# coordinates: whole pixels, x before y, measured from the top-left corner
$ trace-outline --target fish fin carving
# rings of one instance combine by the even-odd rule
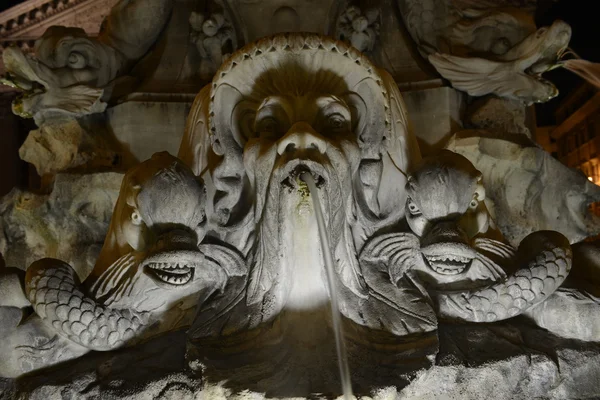
[[[498,96],[523,101],[528,104],[538,101],[545,101],[554,96],[555,88],[550,83],[538,80],[528,75],[516,68],[515,62],[506,62],[496,61],[475,57],[460,57],[447,54],[437,53],[429,56],[429,61],[444,78],[450,81],[454,88],[466,92],[472,96],[482,96],[488,94],[494,94]]]

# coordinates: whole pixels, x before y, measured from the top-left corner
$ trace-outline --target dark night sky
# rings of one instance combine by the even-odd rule
[[[538,26],[550,25],[555,19],[560,19],[570,24],[572,28],[572,36],[570,46],[580,57],[595,62],[600,62],[600,14],[597,10],[598,2],[589,0],[561,0],[556,3],[546,7],[542,6],[538,7],[536,21]],[[553,113],[560,101],[573,89],[579,86],[584,80],[566,70],[558,69],[544,74],[545,78],[553,82],[559,89],[560,95],[547,103],[536,106],[538,126],[555,124]]]
[[[598,1],[590,0],[561,0],[557,1],[549,0],[538,0],[538,9],[536,20],[538,26],[550,25],[555,19],[561,19],[571,25],[573,29],[571,48],[583,58],[596,62],[600,62],[600,13],[596,11]],[[569,91],[577,87],[583,80],[568,71],[559,69],[546,73],[544,77],[555,83],[561,94],[556,98],[547,103],[537,106],[537,114],[538,124],[542,126],[554,124],[554,110]],[[0,12],[22,2],[22,0],[0,0]]]
[[[20,0],[0,0],[0,12],[11,7],[20,3],[24,1]]]

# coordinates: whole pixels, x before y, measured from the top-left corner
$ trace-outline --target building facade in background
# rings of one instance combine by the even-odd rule
[[[561,102],[555,113],[556,126],[538,127],[536,131],[536,141],[547,151],[567,166],[581,171],[592,183],[600,184],[600,92],[588,83],[583,83]],[[600,216],[600,204],[594,203],[591,209]]]
[[[567,166],[581,170],[588,178],[596,184],[600,184],[600,92],[586,82],[572,92],[558,107],[555,114],[557,125],[553,127],[542,127],[538,133],[538,142],[563,163]]]

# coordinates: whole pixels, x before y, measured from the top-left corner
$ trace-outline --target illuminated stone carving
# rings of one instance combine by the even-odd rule
[[[459,8],[457,0],[432,0],[426,1],[398,0],[402,16],[411,35],[416,42],[421,53],[452,86],[473,96],[492,94],[528,103],[548,101],[559,93],[553,84],[541,78],[542,73],[559,65],[558,61],[568,46],[571,34],[571,27],[562,21],[553,22],[552,26],[537,29],[531,15],[516,7],[491,7],[487,4],[477,5],[481,8]]]
[[[143,339],[191,324],[196,304],[221,288],[231,278],[246,275],[245,264],[235,252],[223,246],[198,244],[203,235],[202,226],[205,217],[202,204],[204,200],[203,188],[187,168],[175,158],[162,152],[131,170],[125,176],[106,240],[95,267],[82,285],[72,267],[62,261],[48,258],[34,262],[27,270],[25,281],[25,294],[37,314],[21,325],[4,328],[7,334],[0,347],[3,360],[0,372],[3,376],[14,376],[79,356],[91,350],[105,351],[136,343]]]
[[[563,300],[573,259],[569,240],[556,231],[533,232],[519,242],[518,250],[505,243],[486,203],[488,170],[480,172],[465,158],[448,150],[422,161],[398,88],[389,75],[348,44],[317,34],[290,33],[266,37],[235,52],[221,65],[211,84],[199,92],[190,112],[178,159],[163,152],[129,171],[124,178],[105,242],[92,272],[82,282],[68,263],[48,258],[33,262],[22,281],[17,272],[0,276],[1,358],[0,375],[14,377],[95,351],[117,350],[186,328],[189,367],[201,373],[203,382],[225,382],[240,391],[250,387],[265,393],[296,395],[339,390],[329,323],[328,306],[334,295],[339,302],[357,387],[366,392],[374,385],[402,385],[404,372],[432,366],[446,320],[477,326],[522,315],[561,336],[597,342],[595,334],[557,329],[549,316]],[[321,248],[313,202],[315,198],[323,205],[329,249]],[[334,255],[333,276],[338,292],[328,290],[323,252],[328,250]],[[592,314],[597,304],[580,288],[569,288],[570,292],[591,299],[584,314]],[[309,191],[301,176],[312,176],[317,188]],[[34,313],[21,323],[30,302]]]

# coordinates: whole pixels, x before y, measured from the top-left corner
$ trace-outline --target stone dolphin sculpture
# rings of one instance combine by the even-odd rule
[[[481,183],[481,175],[466,158],[445,150],[434,158],[428,158],[411,174],[407,185],[408,197],[406,204],[408,225],[413,233],[391,233],[376,237],[363,249],[361,259],[371,261],[378,261],[385,266],[392,281],[399,282],[406,276],[430,296],[439,318],[476,322],[492,322],[516,316],[545,300],[562,284],[570,271],[572,255],[568,240],[558,232],[544,231],[533,233],[523,240],[517,251],[498,240],[484,238],[495,233],[484,204],[485,192]]]

